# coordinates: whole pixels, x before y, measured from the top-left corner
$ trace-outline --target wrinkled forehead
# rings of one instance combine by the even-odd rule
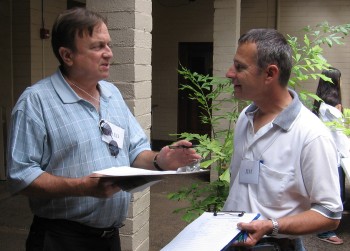
[[[255,43],[251,42],[247,42],[239,44],[235,55],[234,57],[234,61],[238,61],[242,63],[251,64],[256,64],[257,62],[257,47]]]

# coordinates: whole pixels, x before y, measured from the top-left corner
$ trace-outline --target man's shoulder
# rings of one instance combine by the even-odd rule
[[[115,98],[119,99],[123,99],[122,95],[120,91],[116,85],[116,84],[110,82],[105,80],[102,80],[98,82],[101,87],[101,89],[102,93],[106,96],[113,96]]]
[[[301,107],[300,113],[298,117],[298,126],[300,130],[310,135],[314,135],[315,137],[323,135],[324,136],[330,136],[330,133],[328,127],[313,113],[307,108],[304,106]]]
[[[28,103],[35,104],[39,105],[38,104],[43,102],[43,100],[52,98],[53,92],[54,94],[54,89],[52,85],[51,78],[49,77],[43,78],[45,79],[40,80],[32,85],[27,87],[26,88],[18,99],[14,108],[15,109],[23,109],[24,106],[28,108]]]

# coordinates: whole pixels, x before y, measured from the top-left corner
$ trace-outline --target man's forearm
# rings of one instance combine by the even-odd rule
[[[71,196],[80,196],[84,195],[84,190],[83,179],[78,179],[62,177],[52,175],[45,172],[37,178],[27,187],[20,192],[20,193],[29,197],[52,198],[57,198]]]

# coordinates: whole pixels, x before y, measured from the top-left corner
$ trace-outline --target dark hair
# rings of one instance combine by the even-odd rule
[[[313,111],[318,117],[319,113],[319,109],[321,104],[321,102],[325,102],[327,104],[335,107],[336,105],[341,104],[342,104],[341,95],[340,80],[341,76],[341,72],[337,69],[333,67],[328,68],[330,69],[324,70],[321,73],[332,80],[332,82],[323,80],[324,79],[320,78],[319,81],[316,93],[317,96],[323,100],[319,101],[315,100],[314,103],[313,107]]]
[[[273,29],[253,29],[244,34],[239,38],[238,43],[240,45],[244,43],[255,43],[257,47],[257,64],[261,70],[265,68],[269,65],[272,64],[276,64],[280,71],[279,80],[282,86],[287,86],[291,74],[292,64],[292,51],[290,46],[285,38],[282,34],[277,31]]]
[[[107,20],[99,14],[86,9],[77,7],[77,8],[68,9],[60,14],[56,19],[52,29],[52,35],[51,42],[53,51],[56,57],[59,61],[62,66],[63,62],[59,54],[59,48],[64,47],[68,48],[74,51],[76,50],[75,41],[75,37],[77,33],[81,38],[86,31],[91,37],[95,26],[103,23],[107,24]]]

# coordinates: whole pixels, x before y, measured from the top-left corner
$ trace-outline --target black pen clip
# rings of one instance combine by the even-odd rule
[[[231,215],[236,215],[240,217],[242,217],[245,213],[245,211],[218,211],[220,212],[214,211],[213,215],[215,216],[228,214]]]

